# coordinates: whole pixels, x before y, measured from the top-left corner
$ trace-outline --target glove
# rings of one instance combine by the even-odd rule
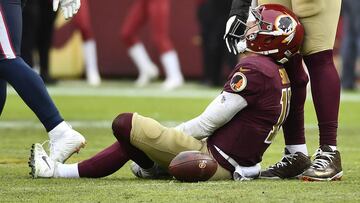
[[[66,20],[74,16],[78,11],[80,7],[80,0],[53,0],[53,10],[56,11],[58,10],[59,4],[60,4],[61,9]]]
[[[238,43],[239,43],[244,32],[246,27],[246,24],[236,15],[232,15],[228,20],[226,24],[226,28],[224,38],[225,41],[228,49],[230,53],[232,53],[236,55],[239,54],[239,50],[237,48]]]

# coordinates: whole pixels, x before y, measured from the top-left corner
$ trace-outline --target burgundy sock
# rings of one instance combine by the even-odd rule
[[[296,54],[298,55],[293,56],[289,62],[285,66],[287,72],[291,83],[291,87],[292,93],[290,105],[290,111],[285,123],[283,125],[284,136],[286,145],[290,145],[305,144],[304,125],[304,105],[306,97],[306,86],[308,82],[308,77],[303,67],[302,62],[302,58],[300,54]]]
[[[318,121],[319,130],[320,136],[320,145],[332,145],[336,146],[336,141],[338,122],[338,116],[340,97],[340,81],[339,76],[335,67],[333,60],[333,50],[327,50],[321,52],[309,55],[304,57],[304,61],[308,68],[311,82],[311,86],[313,101],[315,108]]]
[[[132,126],[132,118],[133,114],[131,113],[124,113],[119,115],[114,119],[114,120],[112,124],[113,133],[117,140],[123,144],[122,146],[123,146],[128,153],[130,159],[137,163],[140,167],[147,169],[153,167],[154,163],[145,153],[132,145],[131,146],[130,139],[130,134]]]
[[[124,149],[119,142],[115,142],[115,143],[97,154],[93,157],[78,164],[78,168],[80,177],[96,178],[103,177],[107,176],[115,172],[123,166],[129,159],[129,157]]]

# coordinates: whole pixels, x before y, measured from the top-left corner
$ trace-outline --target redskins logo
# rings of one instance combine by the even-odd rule
[[[205,160],[201,160],[203,161],[200,161],[198,166],[199,166],[200,169],[202,169],[206,168],[207,164],[207,162]]]
[[[278,30],[281,30],[284,34],[288,34],[292,33],[295,29],[296,25],[296,23],[294,19],[287,15],[280,15],[276,20],[276,21],[275,25]]]
[[[230,82],[230,86],[233,91],[235,92],[239,92],[241,91],[246,87],[247,83],[247,79],[245,75],[241,72],[238,72],[234,74]]]

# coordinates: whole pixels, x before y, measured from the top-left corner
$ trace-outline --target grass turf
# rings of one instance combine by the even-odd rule
[[[28,173],[27,161],[31,144],[35,142],[41,142],[47,138],[46,132],[41,128],[37,119],[23,103],[19,97],[10,91],[4,111],[0,121],[0,202],[34,201],[39,202],[60,201],[83,202],[108,202],[112,201],[133,202],[251,202],[311,202],[315,201],[326,202],[360,202],[359,188],[360,180],[359,136],[360,102],[356,93],[345,93],[344,95],[354,99],[343,100],[341,104],[338,143],[343,161],[344,176],[342,181],[332,182],[303,182],[296,180],[282,180],[278,181],[264,180],[258,180],[247,182],[224,181],[195,183],[181,183],[176,181],[142,180],[135,178],[131,173],[127,165],[111,176],[100,179],[31,179]],[[124,86],[115,84],[109,84],[95,90],[91,90],[92,94],[77,96],[70,94],[56,93],[62,88],[71,92],[72,88],[66,84],[59,87],[50,88],[53,98],[62,114],[71,123],[81,122],[75,125],[76,129],[83,133],[87,138],[88,144],[78,155],[74,155],[68,162],[73,163],[90,157],[115,141],[111,133],[111,121],[119,112],[131,112],[136,111],[170,125],[189,119],[199,114],[211,100],[211,96],[190,96],[182,97],[175,92],[168,93],[160,92],[158,96],[150,96],[142,93],[155,92],[152,88],[143,90],[137,95],[98,96],[109,88],[121,92]],[[306,135],[309,152],[311,155],[317,147],[318,139],[315,114],[311,101],[307,101],[305,111]],[[282,133],[280,132],[264,156],[263,168],[278,161],[282,157],[283,145]],[[191,86],[183,88],[182,92],[193,91],[195,95],[208,91],[208,95],[216,94],[217,90],[209,90]],[[92,125],[91,122],[101,122],[103,125]],[[166,98],[161,94],[170,94]]]

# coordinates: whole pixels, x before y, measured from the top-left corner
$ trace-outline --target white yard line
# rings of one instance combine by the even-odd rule
[[[92,88],[85,85],[80,85],[76,83],[74,86],[67,85],[52,86],[48,88],[50,94],[56,96],[84,96],[107,97],[147,97],[170,98],[189,98],[210,99],[215,97],[221,92],[222,88],[207,88],[197,85],[188,85],[180,89],[171,91],[167,91],[161,90],[160,86],[154,85],[144,88],[135,88],[127,86],[118,86],[114,85],[110,86],[104,86],[97,88]],[[349,101],[356,102],[360,101],[360,92],[351,93],[343,92],[341,95],[341,101]],[[13,88],[9,87],[7,92],[11,95],[15,95],[16,93]],[[308,92],[307,100],[311,100],[311,94],[312,93]]]
[[[41,123],[37,121],[36,121],[15,120],[17,121],[0,121],[0,129],[26,129],[24,128],[31,129],[39,129],[43,128],[43,127]],[[71,121],[67,121],[72,127],[77,128],[101,128],[111,128],[112,121],[110,120],[94,120],[88,121],[75,120]],[[161,123],[166,126],[174,127],[175,126],[181,123],[180,121],[162,121]],[[310,124],[306,124],[305,128],[309,129],[313,129],[317,128],[317,125]]]

